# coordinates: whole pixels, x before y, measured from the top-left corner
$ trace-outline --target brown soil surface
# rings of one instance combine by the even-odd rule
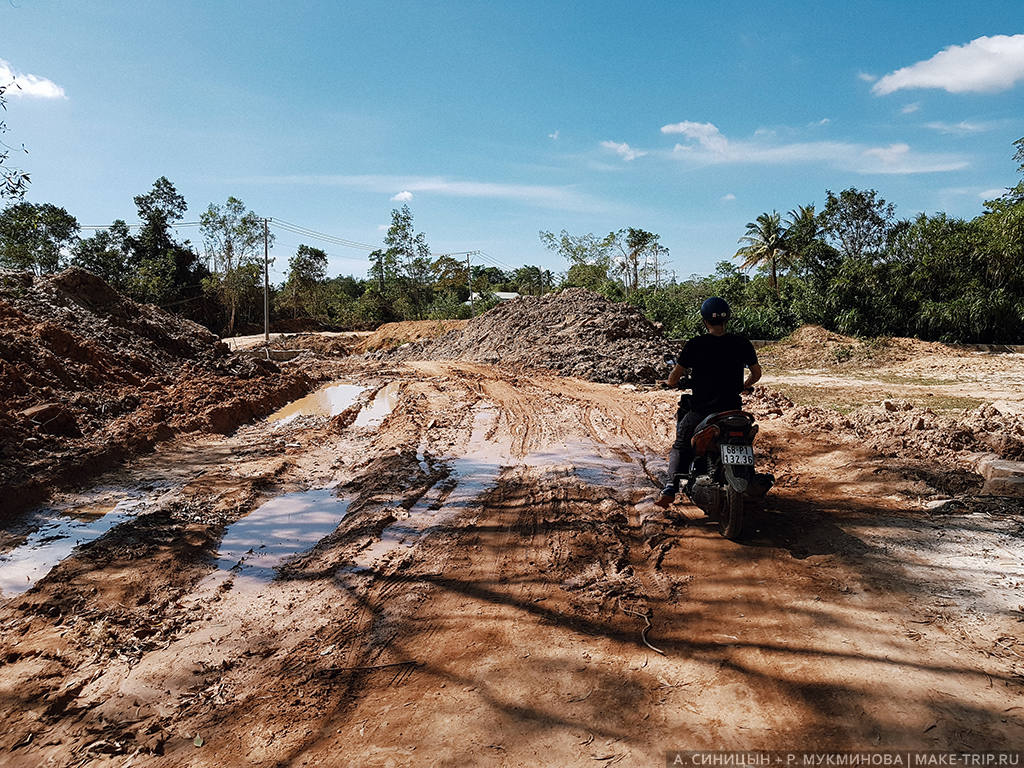
[[[759,353],[763,363],[786,369],[804,369],[841,368],[860,369],[890,365],[934,356],[951,357],[969,357],[973,353],[936,342],[927,342],[916,339],[883,337],[876,339],[866,340],[845,336],[814,325],[807,325],[798,329],[781,341],[764,347]]]
[[[89,473],[180,433],[200,431],[225,432],[306,392],[312,381],[302,372],[282,373],[275,364],[233,355],[205,328],[149,305],[140,305],[123,298],[98,278],[83,270],[72,269],[47,277],[0,271],[0,469],[0,520],[53,487]]]
[[[467,320],[424,320],[387,323],[379,327],[371,334],[361,339],[354,349],[358,353],[386,351],[408,343],[429,341],[454,331],[460,331],[466,326]]]
[[[663,765],[670,749],[928,749],[958,752],[1017,748],[1024,738],[1024,507],[1020,500],[983,497],[969,459],[999,433],[1020,435],[1008,409],[922,411],[905,405],[875,369],[819,385],[824,396],[844,381],[863,401],[859,412],[793,402],[773,386],[759,388],[746,405],[759,416],[758,463],[779,479],[744,543],[725,540],[699,510],[681,501],[667,516],[653,506],[672,436],[676,394],[464,360],[373,361],[351,356],[333,370],[359,393],[337,413],[252,423],[224,436],[199,433],[164,444],[152,455],[97,479],[95,489],[54,495],[50,506],[82,514],[128,495],[140,504],[127,522],[80,548],[24,594],[0,598],[0,752],[6,765],[193,766],[225,765],[484,766]],[[259,578],[263,536],[280,525],[290,534],[325,513],[329,524],[269,579]],[[963,358],[961,375],[1005,395],[1010,389],[988,356]],[[28,515],[2,532],[0,552],[15,548],[38,524]],[[214,559],[237,523],[254,531],[225,562]],[[934,428],[901,430],[915,416],[932,420]],[[267,503],[289,512],[280,522],[265,518]],[[813,381],[815,376],[774,369],[773,376]]]
[[[659,330],[631,305],[610,301],[597,294],[578,287],[538,297],[526,296],[502,303],[469,322],[460,333],[451,333],[428,345],[405,350],[402,359],[461,360],[545,369],[598,382],[634,382],[651,383],[664,374],[663,358],[668,346]]]

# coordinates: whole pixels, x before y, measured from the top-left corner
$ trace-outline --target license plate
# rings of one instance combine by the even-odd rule
[[[754,456],[752,446],[744,445],[734,445],[724,444],[720,446],[721,448],[721,454],[723,463],[733,465],[754,465]]]

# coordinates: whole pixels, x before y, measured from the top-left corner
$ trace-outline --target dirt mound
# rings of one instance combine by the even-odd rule
[[[301,350],[308,350],[322,357],[342,357],[353,353],[361,341],[360,337],[346,334],[329,335],[315,332],[313,333],[301,333],[280,337],[272,341],[272,347],[276,349]]]
[[[613,302],[585,289],[573,288],[539,297],[526,296],[501,304],[469,322],[461,332],[454,332],[418,349],[407,351],[404,357],[440,360],[446,359],[508,364],[549,369],[565,375],[601,382],[652,382],[661,375],[666,344],[659,330],[631,305]]]
[[[357,349],[359,353],[373,352],[383,350],[388,350],[412,342],[423,342],[432,340],[454,331],[462,330],[468,322],[464,320],[424,320],[387,323],[376,329],[373,333],[362,340]]]
[[[93,274],[74,267],[49,277],[0,270],[0,500],[0,511],[7,512],[33,500],[55,485],[77,478],[178,433],[203,430],[224,432],[305,392],[311,384],[306,375],[284,374],[272,363],[234,355],[205,328],[155,307],[128,301]]]
[[[832,332],[815,325],[807,325],[799,328],[787,337],[760,350],[759,355],[763,363],[782,368],[795,369],[849,367],[876,367],[929,356],[947,356],[960,357],[969,356],[969,352],[936,342],[930,342],[908,338],[880,337],[872,339],[859,339]]]

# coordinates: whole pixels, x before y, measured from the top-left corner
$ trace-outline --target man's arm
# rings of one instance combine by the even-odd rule
[[[671,388],[676,386],[682,377],[689,373],[689,369],[682,366],[677,363],[672,370],[667,381],[667,385]]]
[[[748,366],[750,371],[743,384],[743,389],[747,389],[753,386],[762,376],[762,369],[760,365],[756,363]]]

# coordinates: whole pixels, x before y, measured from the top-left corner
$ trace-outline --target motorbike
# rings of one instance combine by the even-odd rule
[[[749,514],[761,506],[775,479],[772,474],[756,472],[753,444],[759,429],[752,414],[742,410],[730,410],[707,415],[695,428],[691,442],[694,450],[694,459],[688,470],[684,491],[691,501],[710,518],[717,521],[722,535],[731,540],[739,540],[743,535]],[[692,394],[682,394],[676,419],[691,409]],[[681,390],[692,389],[690,377],[683,377],[675,387]],[[674,357],[666,356],[666,362],[675,365]]]

